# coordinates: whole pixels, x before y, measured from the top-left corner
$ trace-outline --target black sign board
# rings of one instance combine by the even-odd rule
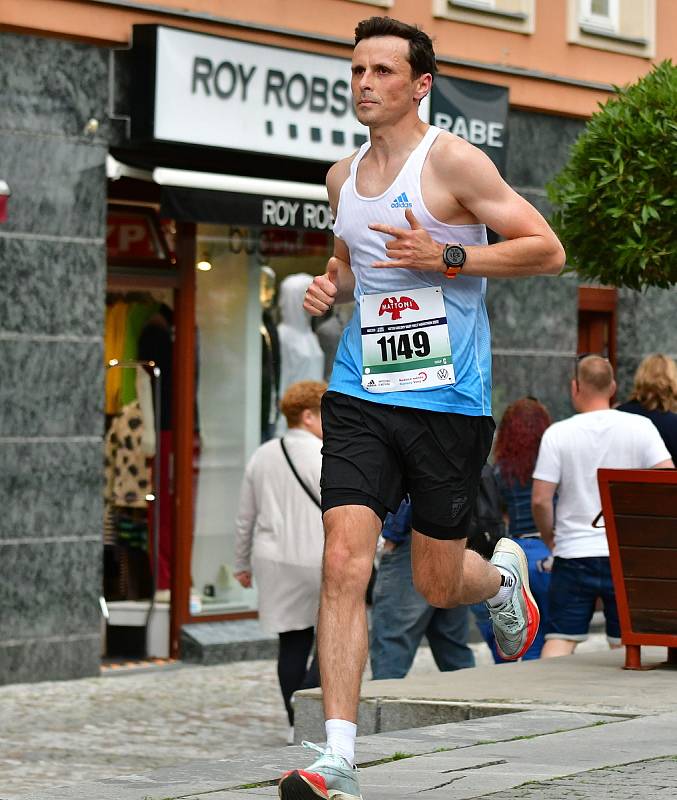
[[[437,76],[432,88],[430,122],[463,138],[482,149],[492,160],[502,174],[505,170],[507,143],[507,120],[509,101],[509,89],[505,87],[443,76]]]
[[[274,228],[288,228],[307,231],[330,232],[333,226],[333,217],[328,203],[316,200],[239,193],[180,187],[162,186],[161,215],[178,220],[220,224],[225,220],[234,225],[263,226]]]

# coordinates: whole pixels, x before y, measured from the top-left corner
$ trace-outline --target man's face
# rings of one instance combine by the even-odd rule
[[[352,92],[358,120],[364,124],[373,127],[396,121],[409,112],[429,90],[431,79],[429,74],[414,79],[408,59],[409,53],[409,41],[396,36],[372,37],[361,41],[355,47],[352,60]]]

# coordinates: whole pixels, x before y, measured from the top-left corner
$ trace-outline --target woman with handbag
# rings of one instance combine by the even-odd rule
[[[327,387],[324,382],[302,381],[291,385],[284,394],[280,406],[289,427],[283,438],[270,440],[258,448],[247,465],[242,486],[236,528],[236,552],[235,577],[243,587],[250,588],[254,576],[259,590],[259,621],[264,631],[279,635],[278,677],[290,726],[289,741],[293,742],[294,711],[291,702],[294,691],[319,686],[319,672],[314,658],[308,669],[308,661],[313,648],[319,604],[324,537],[320,504],[320,486],[322,431],[320,408],[321,399]]]

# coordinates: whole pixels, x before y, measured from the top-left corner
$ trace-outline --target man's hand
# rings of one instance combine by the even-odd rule
[[[331,257],[328,262],[327,267],[327,271],[324,275],[316,276],[305,293],[303,306],[305,310],[313,316],[321,316],[325,314],[334,303],[337,295],[338,275],[340,263],[339,259],[335,257]]]
[[[408,229],[377,223],[370,224],[369,229],[395,237],[386,242],[386,255],[392,260],[372,262],[371,266],[377,268],[399,268],[416,269],[424,271],[446,272],[442,258],[444,245],[433,240],[416,219],[411,209],[407,208],[404,214],[410,227]]]
[[[251,588],[252,584],[252,573],[248,571],[243,571],[234,574],[234,578],[238,581],[243,588]]]

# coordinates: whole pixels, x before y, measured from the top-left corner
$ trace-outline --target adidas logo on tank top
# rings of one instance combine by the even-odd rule
[[[406,192],[402,192],[391,204],[390,208],[412,208],[413,204],[409,200],[407,196]]]

